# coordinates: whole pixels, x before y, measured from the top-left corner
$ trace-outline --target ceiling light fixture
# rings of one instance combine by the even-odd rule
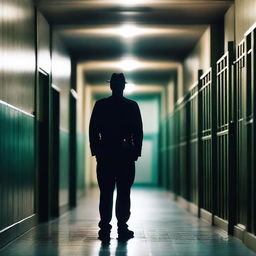
[[[138,68],[139,66],[139,62],[131,57],[128,57],[120,61],[120,63],[118,64],[120,68],[124,71],[132,71]]]
[[[124,25],[120,27],[117,31],[118,34],[124,38],[131,38],[136,36],[140,34],[141,33],[140,28],[139,30],[136,26],[127,24],[128,25]]]
[[[148,1],[149,0],[123,0],[121,1],[124,6],[136,6],[136,5],[144,3]]]

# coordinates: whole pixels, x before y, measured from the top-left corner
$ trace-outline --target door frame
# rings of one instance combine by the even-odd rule
[[[36,122],[35,126],[36,140],[36,195],[35,199],[36,201],[36,211],[38,215],[38,219],[40,222],[49,220],[50,215],[49,192],[49,176],[50,172],[49,157],[49,146],[50,140],[49,136],[50,112],[49,104],[50,102],[50,75],[42,69],[40,67],[37,73],[37,81],[35,102],[36,110]]]

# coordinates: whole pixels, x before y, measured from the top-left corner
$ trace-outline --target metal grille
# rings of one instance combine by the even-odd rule
[[[247,201],[247,212],[246,221],[247,230],[251,232],[255,231],[254,226],[255,228],[255,222],[254,218],[255,212],[254,206],[255,190],[254,185],[255,185],[253,181],[255,177],[254,170],[253,171],[254,165],[254,149],[255,145],[254,146],[253,141],[255,143],[254,128],[255,130],[254,119],[254,107],[256,106],[254,102],[255,97],[254,94],[254,76],[255,62],[254,64],[255,56],[255,46],[256,30],[254,26],[253,29],[248,31],[245,35],[246,51],[245,59],[246,77],[246,114],[244,118],[245,120],[246,137],[247,141],[246,140],[247,145],[246,158],[245,160],[247,164],[247,177],[247,195],[246,193]]]
[[[202,153],[202,201],[201,199],[202,205],[200,206],[210,212],[211,212],[212,208],[212,164],[211,166],[212,160],[212,148],[211,150],[212,144],[212,101],[211,97],[212,93],[212,71],[211,69],[204,73],[201,77],[201,87],[199,91],[199,96],[201,100],[202,115],[201,119],[202,119],[201,129],[202,129],[201,133]]]
[[[245,39],[238,45],[237,52],[237,58],[235,63],[236,67],[236,90],[237,104],[236,108],[237,138],[236,163],[237,167],[237,178],[236,176],[237,184],[237,223],[241,224],[246,225],[246,209],[247,205],[246,201],[247,181],[247,177],[246,172],[247,168],[246,157],[246,131],[244,123],[244,117],[246,113],[245,108],[246,110],[246,97],[245,74],[246,76],[245,69]]]
[[[220,217],[226,220],[228,219],[228,182],[229,160],[229,118],[230,120],[229,111],[229,106],[230,102],[229,95],[229,72],[231,68],[229,58],[229,51],[217,62],[217,160],[217,175],[216,179],[217,183],[217,205],[216,214]]]
[[[190,176],[191,174],[190,183],[190,193],[191,201],[197,204],[198,204],[198,82],[191,87],[190,92],[189,105],[190,103],[190,132],[189,136],[190,156]]]
[[[255,78],[256,66],[256,30],[254,27],[253,33],[251,50],[252,48],[252,56],[251,69],[252,75],[251,73],[252,93],[253,96],[252,101],[252,105],[253,117],[252,115],[253,121],[253,137],[251,141],[253,141],[252,149],[252,153],[251,176],[251,183],[252,181],[251,188],[251,207],[252,209],[250,219],[251,217],[251,225],[250,229],[255,235],[256,233],[256,188],[255,190],[256,182],[255,165],[255,160],[254,162],[256,150],[256,135],[255,137],[256,132],[255,128],[256,128],[255,124],[256,116],[256,93],[255,82],[256,76]]]
[[[175,119],[175,115],[176,114],[172,113],[169,118],[169,142],[170,144],[168,146],[168,155],[170,159],[169,162],[170,162],[169,167],[169,183],[170,189],[171,191],[175,191],[174,184],[175,184],[174,175],[174,171],[176,167],[175,164],[175,150],[176,146],[175,139]]]
[[[187,95],[178,101],[177,112],[178,110],[179,120],[179,140],[178,144],[179,154],[179,165],[180,181],[179,179],[180,185],[179,184],[180,190],[180,195],[187,199],[188,199],[188,194],[189,194],[188,190],[189,170],[189,166],[188,145],[188,129],[189,125],[188,120],[188,102],[187,100],[189,95]]]
[[[179,183],[180,178],[180,174],[179,169],[180,171],[179,164],[180,164],[179,157],[179,132],[180,134],[179,127],[180,123],[179,122],[179,113],[177,108],[175,108],[173,116],[173,127],[174,131],[173,146],[173,156],[174,160],[173,162],[174,166],[173,173],[173,183],[174,193],[178,195],[180,194],[180,181]]]

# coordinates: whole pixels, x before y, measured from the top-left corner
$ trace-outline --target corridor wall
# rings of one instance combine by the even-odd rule
[[[256,185],[255,172],[255,152],[256,147],[255,132],[255,115],[256,111],[255,86],[256,34],[256,25],[254,25],[245,33],[241,42],[237,45],[233,42],[229,42],[225,52],[208,71],[198,75],[198,80],[190,89],[187,95],[176,102],[175,108],[170,117],[170,122],[177,122],[170,127],[175,126],[179,129],[170,129],[171,144],[173,149],[170,156],[173,162],[171,173],[176,173],[173,178],[180,187],[171,187],[177,198],[182,198],[182,202],[190,210],[211,223],[240,238],[246,245],[255,250],[256,234],[255,222],[256,216],[255,189]],[[188,186],[190,184],[188,195],[184,194],[182,187]],[[184,137],[184,130],[188,131],[189,137]],[[190,178],[190,183],[187,184],[185,176]],[[185,172],[183,161],[187,162]],[[173,116],[179,117],[174,120]]]
[[[0,247],[7,242],[20,234],[20,230],[29,227],[35,223],[34,190],[35,183],[34,160],[34,139],[33,135],[34,131],[34,97],[35,75],[35,29],[33,1],[29,0],[20,1],[8,0],[1,0],[0,5],[0,96],[0,201]]]
[[[47,77],[49,102],[45,104],[49,111],[49,127],[45,127],[49,133],[49,148],[45,151],[51,161],[43,166],[49,166],[49,180],[47,180],[49,191],[46,192],[46,187],[41,188],[45,194],[45,199],[49,200],[49,218],[57,216],[69,208],[69,157],[70,153],[69,126],[69,100],[71,84],[71,57],[56,32],[52,30],[52,26],[42,14],[36,9],[32,0],[17,1],[13,0],[0,0],[0,134],[0,248],[30,228],[38,222],[39,212],[38,203],[39,177],[37,161],[39,152],[38,143],[38,126],[40,119],[39,109],[42,102],[39,86],[40,73]],[[53,139],[52,127],[53,121],[57,122],[60,115],[60,131],[54,134],[55,138]],[[53,103],[53,87],[56,94],[60,96],[60,109],[52,109],[58,107],[58,100]],[[80,177],[84,169],[81,163],[81,154],[77,158]],[[60,173],[59,180],[54,180],[54,188],[51,174],[57,172],[56,178]],[[53,189],[60,198],[56,200],[52,198]],[[54,159],[54,153],[60,151],[59,158]],[[78,143],[78,147],[83,153],[83,145]],[[83,179],[79,182],[79,187],[83,188]],[[52,211],[53,204],[59,202],[58,206],[54,206],[55,212]],[[61,142],[58,144],[53,146],[53,142]],[[52,160],[56,160],[53,166]]]
[[[71,84],[71,61],[70,57],[61,40],[57,34],[53,32],[52,37],[52,83],[57,86],[60,90],[60,154],[60,176],[59,183],[60,181],[59,202],[62,211],[68,208],[69,198],[69,134],[69,100]]]

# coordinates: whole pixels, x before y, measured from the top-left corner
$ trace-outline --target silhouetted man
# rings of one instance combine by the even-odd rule
[[[142,122],[139,108],[136,102],[123,97],[123,91],[125,87],[125,78],[122,72],[119,74],[115,73],[111,75],[110,86],[112,92],[112,96],[98,100],[95,104],[90,121],[89,133],[91,152],[93,156],[96,156],[97,162],[97,178],[100,190],[100,201],[99,210],[101,219],[99,223],[99,240],[110,240],[110,233],[112,226],[109,224],[112,218],[113,196],[115,185],[117,186],[116,211],[116,215],[118,222],[118,238],[122,240],[126,240],[133,237],[134,233],[128,229],[127,222],[130,216],[130,190],[134,181],[135,173],[135,162],[141,154],[142,143],[143,135]]]

